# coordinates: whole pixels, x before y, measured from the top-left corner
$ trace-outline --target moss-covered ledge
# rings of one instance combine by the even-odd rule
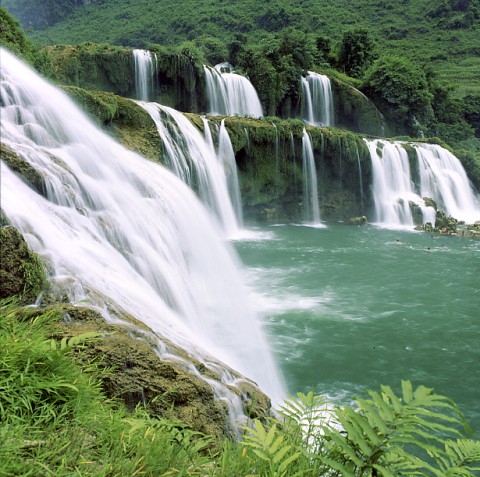
[[[24,305],[33,304],[40,293],[46,289],[47,285],[46,271],[38,256],[30,250],[26,242],[20,232],[14,226],[1,224],[0,233],[0,299],[16,297],[19,303]],[[2,211],[2,223],[8,220]]]
[[[87,114],[100,126],[126,147],[153,161],[161,161],[162,143],[154,123],[149,114],[132,99],[121,97],[108,92],[94,91],[72,86],[63,85],[62,88],[77,104]]]
[[[237,431],[233,428],[226,403],[216,396],[214,387],[207,382],[204,377],[211,381],[219,381],[219,376],[205,365],[194,358],[187,351],[156,335],[145,325],[131,316],[123,315],[123,323],[107,323],[99,313],[88,308],[68,305],[61,305],[58,309],[62,318],[58,324],[58,338],[69,337],[91,332],[98,333],[99,337],[89,343],[77,359],[80,364],[86,365],[93,360],[101,365],[106,371],[102,377],[103,387],[108,397],[121,399],[128,408],[132,409],[139,404],[145,405],[151,415],[175,419],[196,431],[211,435],[218,439],[235,436]],[[253,384],[231,369],[232,374],[238,378],[241,384],[237,387],[231,387],[231,391],[241,399],[246,414],[253,418],[265,418],[270,415],[270,400]]]

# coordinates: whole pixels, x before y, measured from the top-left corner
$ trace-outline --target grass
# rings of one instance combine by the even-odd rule
[[[143,407],[128,413],[122,403],[107,399],[101,389],[100,376],[114,371],[94,362],[80,368],[73,357],[96,336],[79,335],[67,341],[54,338],[59,314],[54,310],[33,314],[21,309],[12,301],[0,303],[0,403],[0,476],[153,476],[253,477],[405,475],[443,476],[448,475],[474,476],[480,468],[480,442],[465,438],[463,417],[451,401],[422,386],[414,389],[408,381],[402,382],[402,392],[399,397],[387,386],[379,392],[369,392],[369,399],[358,399],[356,407],[328,408],[323,398],[312,393],[300,394],[286,402],[280,410],[281,420],[255,421],[245,428],[241,442],[224,441],[220,449],[213,450],[210,437],[191,431],[179,422],[149,416]]]

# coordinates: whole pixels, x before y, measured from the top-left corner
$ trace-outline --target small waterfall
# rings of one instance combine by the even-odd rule
[[[402,142],[390,142],[378,140],[366,141],[369,149],[372,162],[373,180],[372,190],[374,198],[376,217],[377,222],[388,227],[397,227],[401,226],[412,227],[414,222],[410,203],[414,203],[421,209],[423,216],[423,222],[435,223],[435,212],[433,208],[425,206],[423,197],[433,198],[437,203],[438,208],[444,209],[447,215],[451,215],[460,220],[471,222],[480,219],[480,209],[479,202],[469,183],[463,167],[458,159],[440,146],[416,143],[409,143],[417,152],[417,168],[421,183],[415,184],[413,180],[407,153]]]
[[[232,144],[227,130],[225,126],[225,120],[222,120],[219,132],[218,144],[218,157],[223,166],[227,180],[229,193],[233,206],[239,227],[243,226],[243,221],[242,204],[235,156]]]
[[[135,69],[135,76],[136,98],[140,100],[146,101],[150,100],[155,87],[157,86],[158,78],[158,62],[157,55],[154,53],[155,65],[154,69],[152,56],[151,52],[147,50],[136,49],[133,50],[133,54]]]
[[[313,149],[310,136],[304,128],[302,140],[303,175],[304,193],[304,219],[306,223],[314,225],[320,224],[320,216],[318,196],[317,177]]]
[[[229,189],[224,161],[215,152],[208,124],[204,123],[206,134],[205,138],[194,125],[181,113],[171,108],[154,103],[138,102],[150,115],[155,123],[164,147],[164,157],[169,168],[184,182],[197,192],[202,201],[212,210],[228,236],[235,236],[239,231],[239,220],[241,224],[241,212],[235,212],[235,208],[241,209],[236,196],[230,197]],[[230,183],[234,180],[232,176],[234,168],[230,165],[229,175]]]
[[[309,71],[307,77],[301,77],[303,103],[302,106],[302,117],[307,123],[318,126],[334,126],[333,102],[330,79],[327,76]]]
[[[263,330],[249,303],[249,297],[233,249],[221,238],[216,224],[189,188],[165,168],[126,149],[96,127],[63,92],[48,83],[6,50],[1,47],[1,126],[2,142],[14,151],[43,177],[47,192],[43,197],[20,179],[3,162],[1,176],[2,208],[13,224],[22,232],[29,244],[48,263],[52,293],[57,288],[71,303],[98,309],[107,320],[119,321],[114,309],[125,311],[143,322],[159,335],[181,346],[212,370],[218,368],[220,360],[255,381],[278,403],[284,395],[283,385]],[[226,370],[223,376],[225,394],[233,384],[230,373]]]
[[[234,73],[230,65],[221,63],[213,68],[206,65],[204,67],[206,86],[206,91],[208,110],[209,115],[233,116],[235,115],[244,116],[263,117],[263,112],[262,107],[255,89],[249,80],[244,76]]]
[[[415,146],[419,163],[420,187],[422,197],[429,197],[434,199],[439,209],[443,209],[447,214],[467,223],[473,223],[480,219],[480,201],[472,187],[461,163],[458,158],[442,147],[437,145],[417,143]]]
[[[361,210],[363,213],[364,209],[364,199],[365,195],[364,194],[363,177],[360,158],[358,147],[356,147],[356,153],[358,169],[359,179],[360,194],[361,204]]]

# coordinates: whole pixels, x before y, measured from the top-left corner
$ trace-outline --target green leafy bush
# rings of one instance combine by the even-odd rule
[[[377,60],[367,72],[365,76],[362,91],[373,100],[387,117],[387,122],[399,133],[407,133],[417,137],[419,132],[416,123],[427,124],[433,119],[432,95],[428,86],[426,75],[422,70],[406,59],[395,56],[383,56]]]

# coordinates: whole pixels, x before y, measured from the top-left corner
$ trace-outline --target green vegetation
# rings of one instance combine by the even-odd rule
[[[45,0],[33,2],[26,0],[4,0],[3,5],[20,18],[24,27],[33,29],[29,34],[38,41],[48,44],[80,43],[85,41],[142,47],[152,43],[164,45],[176,45],[186,41],[194,42],[216,52],[209,60],[218,61],[225,52],[224,46],[234,42],[238,36],[245,36],[252,45],[258,44],[260,40],[280,34],[285,28],[292,27],[312,35],[326,57],[337,56],[344,33],[365,28],[372,39],[377,40],[377,53],[398,55],[420,64],[432,65],[442,78],[452,82],[460,87],[458,95],[480,91],[480,80],[478,76],[478,45],[480,0],[422,0],[414,2],[389,0],[376,1],[368,0],[338,0],[334,5],[326,0],[304,0],[300,5],[282,0],[260,3],[251,0],[221,3],[187,0],[145,1],[141,2],[110,0],[84,2],[79,0]]]
[[[480,469],[480,443],[467,438],[468,428],[456,406],[449,400],[422,386],[415,388],[407,381],[402,382],[402,393],[398,397],[390,387],[383,386],[380,392],[370,391],[368,399],[358,399],[355,406],[331,407],[312,392],[287,401],[280,410],[279,419],[254,420],[246,427],[241,441],[224,440],[219,447],[212,446],[213,440],[207,436],[191,430],[179,421],[151,416],[142,405],[129,412],[121,402],[107,398],[102,389],[102,379],[115,373],[115,369],[103,367],[101,360],[90,361],[80,358],[99,337],[97,333],[81,333],[67,339],[59,333],[60,310],[26,311],[10,300],[0,304],[0,346],[3,351],[0,357],[0,476],[24,475],[47,476],[121,476],[125,475],[170,476],[284,476],[445,476],[474,476]]]

